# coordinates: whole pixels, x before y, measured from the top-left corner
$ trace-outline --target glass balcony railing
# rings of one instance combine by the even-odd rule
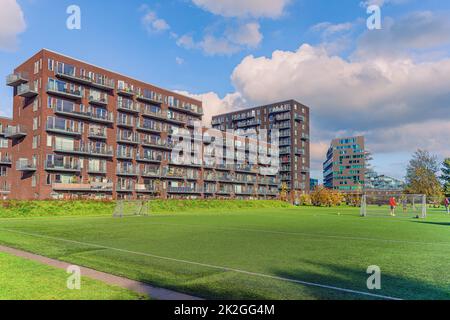
[[[11,86],[15,87],[28,82],[29,81],[29,77],[27,73],[21,72],[16,72],[18,73],[11,74],[6,77],[6,84],[9,86]]]
[[[48,83],[47,88],[47,93],[48,93],[61,96],[68,98],[75,99],[81,99],[83,98],[83,94],[82,90],[76,89],[67,88],[67,85],[64,86],[50,83]]]
[[[37,90],[35,89],[33,85],[27,84],[22,84],[17,87],[17,95],[26,98],[31,98],[37,96],[38,94]]]
[[[21,159],[16,162],[16,169],[17,171],[28,172],[36,171],[37,170],[36,163],[32,162],[31,160],[25,159]]]

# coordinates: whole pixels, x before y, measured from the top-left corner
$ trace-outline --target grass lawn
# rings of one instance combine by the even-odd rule
[[[221,210],[164,214],[143,217],[116,219],[109,217],[62,217],[11,219],[0,219],[0,243],[66,261],[206,298],[259,299],[374,299],[360,293],[364,292],[405,299],[450,299],[450,217],[439,211],[430,213],[427,221],[408,218],[372,217],[360,218],[358,208],[315,208],[311,207],[264,209],[225,209]],[[374,291],[367,290],[367,268],[372,265],[380,266],[382,273],[382,289]],[[326,287],[310,285],[315,284],[357,291],[347,292]]]
[[[69,275],[63,270],[58,269],[25,259],[16,257],[8,254],[0,253],[0,300],[107,300],[120,300],[141,299],[143,297],[135,293],[118,287],[107,285],[101,282],[82,277],[80,290],[71,290],[67,289],[66,282]]]

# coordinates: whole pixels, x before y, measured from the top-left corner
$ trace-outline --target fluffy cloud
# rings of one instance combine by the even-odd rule
[[[226,17],[253,17],[257,18],[261,17],[276,18],[280,17],[284,12],[285,7],[292,1],[290,0],[192,0],[194,4],[209,12]]]
[[[218,37],[212,34],[206,34],[203,39],[197,42],[194,39],[192,35],[188,34],[182,36],[177,39],[177,45],[186,49],[201,49],[207,56],[224,55],[231,55],[247,48],[255,48],[261,43],[263,36],[260,32],[260,24],[254,22],[239,25],[238,27],[228,28],[223,35]]]
[[[165,31],[170,29],[169,25],[164,19],[158,18],[157,14],[153,11],[149,11],[143,16],[142,21],[142,23],[148,32],[153,33],[157,33]]]
[[[14,51],[17,47],[17,35],[25,31],[26,25],[23,12],[20,6],[16,0],[2,0],[0,14],[0,50],[9,51]]]
[[[246,102],[239,93],[228,94],[224,98],[220,98],[216,93],[212,92],[201,94],[194,94],[184,91],[178,91],[179,94],[185,95],[193,98],[202,102],[204,111],[203,122],[204,126],[210,127],[212,118],[214,115],[231,112],[237,109],[241,109],[243,107],[247,105]]]

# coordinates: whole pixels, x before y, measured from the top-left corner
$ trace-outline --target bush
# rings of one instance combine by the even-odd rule
[[[311,206],[312,204],[312,200],[310,195],[308,194],[302,194],[300,197],[300,205],[303,206]]]
[[[341,205],[344,200],[344,196],[340,193],[339,192],[334,190],[328,189],[322,186],[318,186],[311,194],[311,200],[313,205],[316,206],[329,206],[327,207],[337,206]]]

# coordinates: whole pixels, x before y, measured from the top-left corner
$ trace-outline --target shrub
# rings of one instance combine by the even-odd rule
[[[308,194],[302,194],[300,197],[300,205],[303,206],[311,206],[312,204],[312,200],[310,195]]]
[[[318,186],[311,194],[311,201],[314,206],[329,206],[327,207],[337,206],[341,205],[344,200],[344,198],[342,194],[337,191],[325,188],[324,186]]]

